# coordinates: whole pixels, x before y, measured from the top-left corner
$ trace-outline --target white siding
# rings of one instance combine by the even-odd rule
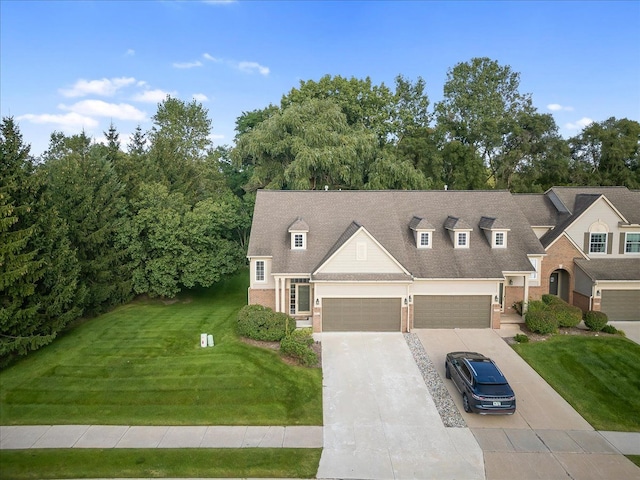
[[[319,273],[404,273],[400,266],[364,231],[360,231],[353,236],[332,258],[319,269]],[[365,254],[363,258],[363,251]]]
[[[611,254],[591,254],[590,257],[597,258],[610,258],[624,256],[619,254],[620,246],[620,230],[617,224],[622,220],[604,199],[601,199],[593,205],[575,222],[565,231],[573,241],[582,249],[584,248],[585,238],[585,233],[589,232],[591,225],[597,222],[603,222],[608,228],[608,232],[612,234],[609,239],[612,243],[610,248]],[[589,255],[588,251],[584,252]]]
[[[318,283],[314,283],[315,293],[315,298],[330,297],[356,298],[377,297],[402,297],[407,295],[407,284],[371,283],[325,283],[322,282]]]
[[[454,280],[450,281],[446,280],[442,280],[426,281],[418,280],[411,285],[410,292],[411,295],[495,295],[498,290],[498,282],[494,281]]]
[[[273,278],[271,274],[271,266],[272,262],[271,258],[261,257],[254,257],[250,259],[250,288],[255,289],[275,289],[275,283]],[[264,261],[265,265],[265,282],[256,282],[256,261]]]
[[[552,228],[544,227],[532,227],[533,230],[538,239],[540,238]]]

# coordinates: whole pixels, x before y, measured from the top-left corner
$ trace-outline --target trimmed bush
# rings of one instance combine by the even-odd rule
[[[310,329],[304,329],[300,330],[297,330],[281,340],[280,346],[280,350],[282,354],[296,359],[300,361],[302,365],[309,366],[315,366],[318,362],[318,357],[314,350],[312,350],[311,346],[314,342]]]
[[[237,331],[239,335],[256,340],[265,341],[279,341],[296,328],[295,320],[284,313],[276,312],[269,308],[261,305],[245,305],[239,312],[237,316]]]
[[[514,340],[519,343],[527,343],[529,342],[529,338],[527,335],[523,334],[517,334],[514,336]]]
[[[532,309],[531,306],[534,302],[530,302],[529,309],[525,315],[525,321],[528,328],[534,333],[545,334],[556,332],[558,327],[558,323],[556,317],[549,309],[543,308],[541,309],[536,306]]]
[[[562,304],[567,305],[567,303],[559,297],[555,295],[549,294],[543,294],[541,298],[543,302],[547,305],[557,305]]]
[[[607,323],[608,319],[607,315],[603,312],[590,310],[584,314],[584,322],[588,329],[592,331],[601,331]]]
[[[615,326],[608,324],[606,324],[601,330],[602,332],[610,334],[617,334],[618,332],[617,328]]]
[[[582,310],[578,307],[570,305],[563,301],[560,303],[550,304],[549,309],[556,317],[559,327],[574,327],[578,325],[582,319]]]

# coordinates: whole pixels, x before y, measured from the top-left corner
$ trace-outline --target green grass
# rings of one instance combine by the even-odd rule
[[[164,302],[158,299],[139,300],[77,326],[48,346],[0,372],[0,425],[56,424],[189,425],[322,425],[322,370],[291,366],[284,363],[276,352],[250,346],[240,341],[234,332],[236,312],[246,303],[248,274],[243,272],[209,289],[187,292],[174,302]],[[216,347],[200,348],[200,333],[213,333]]]
[[[314,478],[319,464],[321,449],[260,449],[86,449],[0,450],[0,465],[2,465],[2,478],[18,480],[23,479],[61,478],[126,478],[199,477],[220,478],[229,477]]]
[[[640,467],[640,455],[627,455],[626,457],[639,467]]]
[[[558,336],[549,337],[546,341],[514,345],[514,349],[564,398],[597,430],[626,431],[640,431],[640,346],[626,338],[600,336],[596,337],[574,336]]]

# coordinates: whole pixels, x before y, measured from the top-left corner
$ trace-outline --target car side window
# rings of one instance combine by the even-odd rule
[[[462,363],[464,364],[461,364],[461,371],[467,381],[471,382],[471,374],[466,364]]]

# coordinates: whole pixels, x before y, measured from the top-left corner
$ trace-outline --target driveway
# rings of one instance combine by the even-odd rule
[[[464,412],[460,395],[451,381],[444,380],[446,386],[464,418],[483,450],[487,480],[514,478],[524,479],[551,478],[594,479],[611,478],[639,478],[640,470],[628,460],[617,452],[607,440],[597,432],[519,356],[493,329],[442,329],[438,330],[415,330],[442,379],[445,379],[444,362],[447,351],[477,351],[494,359],[509,381],[516,394],[517,410],[513,416],[483,416]]]
[[[444,427],[418,368],[402,334],[398,333],[322,333],[324,429],[324,446],[317,477],[326,479],[341,478],[380,479],[485,479],[482,451],[469,429]]]

